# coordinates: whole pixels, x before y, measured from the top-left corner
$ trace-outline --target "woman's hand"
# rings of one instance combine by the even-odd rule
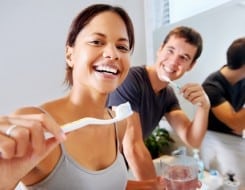
[[[129,180],[127,186],[126,190],[165,190],[165,186],[163,177],[158,176],[156,179],[145,180],[139,181],[135,181]]]
[[[44,131],[48,131],[53,134],[58,141],[61,142],[65,140],[65,136],[57,123],[49,116],[45,114],[41,113],[42,114],[36,114],[14,115],[0,117],[0,133],[2,136],[3,141],[1,141],[0,145],[0,149],[1,157],[6,159],[10,159],[14,157],[20,157],[24,156],[28,152],[30,148],[36,153],[43,152],[45,148],[46,141],[44,135]]]
[[[65,137],[60,128],[58,124],[49,116],[45,114],[27,114],[23,115],[16,115],[6,116],[0,117],[0,180],[1,188],[8,189],[14,188],[15,185],[29,172],[44,158],[61,142],[65,140]],[[56,137],[48,140],[45,140],[44,134],[45,130],[50,132]]]

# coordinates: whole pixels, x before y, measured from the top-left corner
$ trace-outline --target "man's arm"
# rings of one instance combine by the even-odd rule
[[[215,107],[212,107],[211,109],[214,114],[220,121],[224,123],[236,132],[236,133],[241,134],[242,134],[242,130],[244,130],[245,128],[245,108],[242,108],[240,111],[236,112],[233,108],[228,101],[226,101]]]
[[[197,84],[186,84],[181,88],[181,92],[184,98],[189,101],[194,105],[197,106],[196,111],[196,112],[192,121],[190,121],[186,114],[181,110],[178,110],[172,111],[166,114],[166,118],[170,124],[175,130],[183,142],[187,145],[192,147],[199,148],[204,137],[207,129],[210,104],[208,97],[204,91],[201,85]]]
[[[128,163],[130,168],[132,171],[136,179],[141,180],[151,179],[156,178],[156,174],[152,159],[150,154],[144,143],[142,135],[142,131],[140,121],[139,114],[135,112],[134,112],[132,116],[130,116],[127,120],[127,127],[123,140],[123,150]]]

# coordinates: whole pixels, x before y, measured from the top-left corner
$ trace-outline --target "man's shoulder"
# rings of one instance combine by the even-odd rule
[[[130,67],[130,69],[128,75],[129,77],[142,78],[140,79],[144,78],[143,79],[147,77],[147,73],[146,69],[144,65],[140,66],[134,66]]]
[[[146,71],[144,70],[146,70],[144,65],[140,66],[131,66],[129,72],[136,73],[141,73]]]
[[[209,86],[210,84],[213,85],[219,83],[224,80],[224,75],[223,77],[219,70],[218,71],[212,72],[212,73],[208,75],[208,77],[204,80],[202,85],[205,86]]]

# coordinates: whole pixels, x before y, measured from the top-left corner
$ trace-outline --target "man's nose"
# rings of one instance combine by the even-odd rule
[[[178,66],[179,62],[179,60],[178,56],[173,55],[173,57],[172,55],[169,59],[169,64],[173,66],[173,67]]]

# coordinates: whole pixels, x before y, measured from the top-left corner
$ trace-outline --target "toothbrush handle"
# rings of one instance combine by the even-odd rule
[[[83,118],[79,120],[66,124],[62,126],[61,125],[61,130],[62,129],[64,133],[67,133],[72,131],[86,126],[91,124],[98,125],[102,125],[109,124],[115,122],[113,119],[105,120],[93,118],[87,117],[85,118]],[[49,132],[45,132],[45,139],[48,139],[54,137],[52,136],[54,135]]]

